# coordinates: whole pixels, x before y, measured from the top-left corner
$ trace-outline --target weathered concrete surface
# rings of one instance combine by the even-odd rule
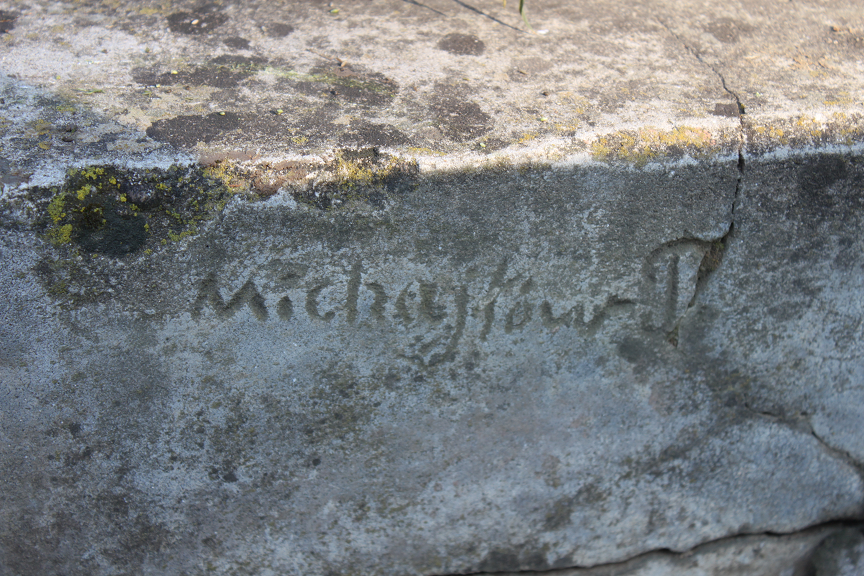
[[[525,32],[512,5],[388,0],[368,3],[0,3],[2,235],[0,329],[0,574],[435,574],[598,567],[589,574],[720,573],[852,573],[861,568],[859,523],[864,515],[864,371],[862,334],[864,15],[856,4],[643,2],[631,7],[592,2],[529,5],[536,34]]]

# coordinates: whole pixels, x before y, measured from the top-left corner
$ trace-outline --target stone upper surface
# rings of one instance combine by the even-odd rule
[[[528,3],[529,30],[514,6],[491,0],[248,2],[37,2],[0,2],[2,25],[0,68],[5,77],[2,132],[3,180],[8,185],[39,183],[55,163],[156,163],[161,149],[168,159],[250,162],[284,171],[283,161],[326,157],[338,149],[374,147],[419,161],[421,170],[533,163],[621,161],[641,165],[654,161],[736,156],[741,144],[746,155],[790,148],[857,145],[864,134],[864,13],[856,0],[736,2],[650,0],[634,3],[553,0]]]

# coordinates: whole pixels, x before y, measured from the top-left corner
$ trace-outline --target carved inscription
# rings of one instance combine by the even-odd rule
[[[268,311],[264,299],[253,282],[249,280],[225,303],[218,289],[215,274],[211,274],[201,284],[198,296],[193,306],[192,313],[193,317],[199,317],[205,303],[209,304],[220,317],[230,317],[245,305],[249,307],[258,320],[265,321],[268,317]]]
[[[690,302],[700,259],[706,249],[703,242],[678,242],[660,248],[649,255],[643,267],[639,286],[634,286],[632,299],[610,293],[600,305],[564,304],[540,294],[536,281],[524,271],[511,271],[507,261],[502,261],[485,282],[461,283],[458,279],[432,280],[423,277],[398,285],[390,285],[364,270],[362,262],[357,261],[340,276],[313,277],[306,266],[279,262],[279,266],[290,271],[272,276],[270,284],[263,278],[250,278],[233,294],[223,296],[214,273],[200,281],[192,307],[192,318],[200,318],[206,306],[219,318],[229,318],[245,307],[261,322],[273,321],[268,306],[274,308],[279,322],[296,322],[298,310],[294,302],[303,302],[307,320],[325,325],[341,322],[368,327],[388,324],[401,332],[397,356],[424,366],[432,366],[453,360],[471,318],[472,334],[483,343],[498,329],[510,335],[534,323],[554,333],[565,327],[589,337],[596,335],[610,318],[623,314],[633,315],[638,306],[643,328],[668,330]],[[264,295],[259,289],[259,284],[266,288]],[[283,286],[281,295],[275,285]]]

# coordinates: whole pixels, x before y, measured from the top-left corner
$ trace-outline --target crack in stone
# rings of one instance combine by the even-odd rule
[[[590,565],[576,565],[568,567],[560,567],[543,570],[520,570],[490,573],[486,572],[452,573],[442,573],[433,576],[493,576],[506,576],[517,575],[528,576],[538,574],[553,576],[557,574],[572,574],[574,570],[591,570],[595,576],[601,576],[595,572],[603,571],[602,576],[624,575],[626,571],[638,568],[638,563],[652,558],[665,557],[673,558],[698,554],[705,549],[747,538],[760,537],[771,539],[778,539],[793,536],[804,536],[824,531],[827,538],[831,532],[851,528],[864,529],[864,522],[860,519],[839,519],[822,522],[787,532],[766,530],[757,532],[740,532],[700,543],[686,550],[678,551],[667,548],[659,548],[646,551],[620,561]]]
[[[846,463],[856,471],[864,483],[864,463],[859,462],[853,455],[846,451],[831,445],[830,443],[818,435],[813,427],[811,419],[811,415],[805,412],[799,412],[800,417],[796,418],[776,414],[769,411],[754,409],[745,403],[743,406],[745,410],[760,417],[766,418],[785,426],[809,434],[816,440],[823,450],[833,457]]]
[[[807,423],[809,432],[823,448],[827,452],[844,461],[854,468],[859,474],[859,475],[864,483],[864,465],[860,462],[851,454],[847,451],[833,446],[815,432],[811,422],[808,418]]]
[[[744,122],[742,117],[745,113],[745,108],[738,94],[727,86],[725,78],[717,69],[702,58],[698,51],[693,48],[677,34],[662,19],[656,21],[674,38],[684,47],[687,52],[719,78],[724,91],[734,98],[738,111],[738,156],[736,185],[730,209],[730,222],[728,230],[717,242],[720,251],[714,252],[713,248],[706,253],[701,264],[696,286],[692,297],[685,310],[668,333],[666,340],[677,348],[680,326],[690,309],[694,307],[700,294],[704,291],[709,277],[720,265],[729,240],[732,237],[735,225],[735,211],[743,184],[745,169],[744,146]],[[716,265],[705,266],[710,263],[711,258],[716,258]]]

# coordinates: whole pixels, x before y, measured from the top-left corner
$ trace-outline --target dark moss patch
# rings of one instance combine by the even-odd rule
[[[485,45],[480,39],[473,35],[456,33],[452,33],[441,38],[437,44],[437,48],[451,53],[457,55],[481,55],[485,49]]]
[[[281,38],[289,35],[294,31],[294,27],[289,24],[278,22],[267,22],[261,26],[262,31],[268,36],[274,38]]]
[[[371,123],[366,121],[361,120],[352,122],[349,128],[343,136],[345,142],[365,147],[394,146],[403,145],[409,143],[408,137],[401,131],[391,126]]]
[[[716,103],[712,115],[736,118],[740,116],[740,109],[738,103]]]
[[[343,101],[370,106],[383,106],[389,104],[395,96],[399,88],[396,82],[377,72],[370,72],[344,64],[333,63],[313,68],[306,74],[294,73],[287,73],[284,78],[299,91],[305,94],[322,97],[337,101]]]
[[[248,40],[244,38],[240,37],[228,37],[223,39],[223,44],[231,48],[242,50],[246,50],[250,49],[250,44]]]
[[[163,141],[179,147],[193,147],[199,142],[208,143],[226,132],[239,128],[241,124],[240,116],[230,112],[214,113],[205,116],[181,116],[157,121],[146,130],[148,136],[156,140]]]
[[[798,184],[801,192],[809,203],[815,203],[821,205],[833,205],[833,201],[826,193],[827,189],[840,180],[845,179],[847,175],[846,161],[841,155],[821,155],[810,159],[801,165],[798,171]]]
[[[234,88],[253,74],[267,66],[267,61],[259,57],[247,57],[235,55],[223,55],[210,60],[206,65],[187,70],[169,71],[140,68],[134,69],[132,73],[133,79],[140,84],[147,86],[152,86],[156,85],[165,86],[177,85],[206,86],[217,88]]]
[[[719,42],[730,44],[737,43],[742,35],[748,36],[754,29],[751,25],[735,20],[728,18],[720,18],[708,24],[705,28],[706,31],[714,36]]]
[[[463,142],[481,137],[492,129],[493,123],[492,118],[482,110],[477,103],[467,100],[460,93],[467,90],[460,90],[444,85],[438,85],[431,100],[431,110],[438,123],[440,128],[448,138],[457,142]]]
[[[214,210],[221,209],[230,193],[217,181],[207,177],[200,168],[173,167],[167,170],[149,170],[127,171],[107,166],[97,166],[69,172],[61,189],[33,191],[32,200],[43,213],[39,221],[47,239],[58,248],[75,247],[86,254],[99,254],[117,258],[138,252],[146,245],[176,240],[188,234],[195,224]],[[40,266],[41,275],[52,288],[57,288],[64,281],[57,276],[63,270],[44,261]]]
[[[171,31],[178,34],[191,35],[196,36],[209,34],[228,21],[228,17],[223,13],[213,10],[212,7],[206,7],[202,9],[194,12],[179,12],[171,14],[167,18],[168,26]]]
[[[15,24],[15,20],[17,19],[17,15],[7,11],[0,10],[0,34],[7,33],[13,29]]]

